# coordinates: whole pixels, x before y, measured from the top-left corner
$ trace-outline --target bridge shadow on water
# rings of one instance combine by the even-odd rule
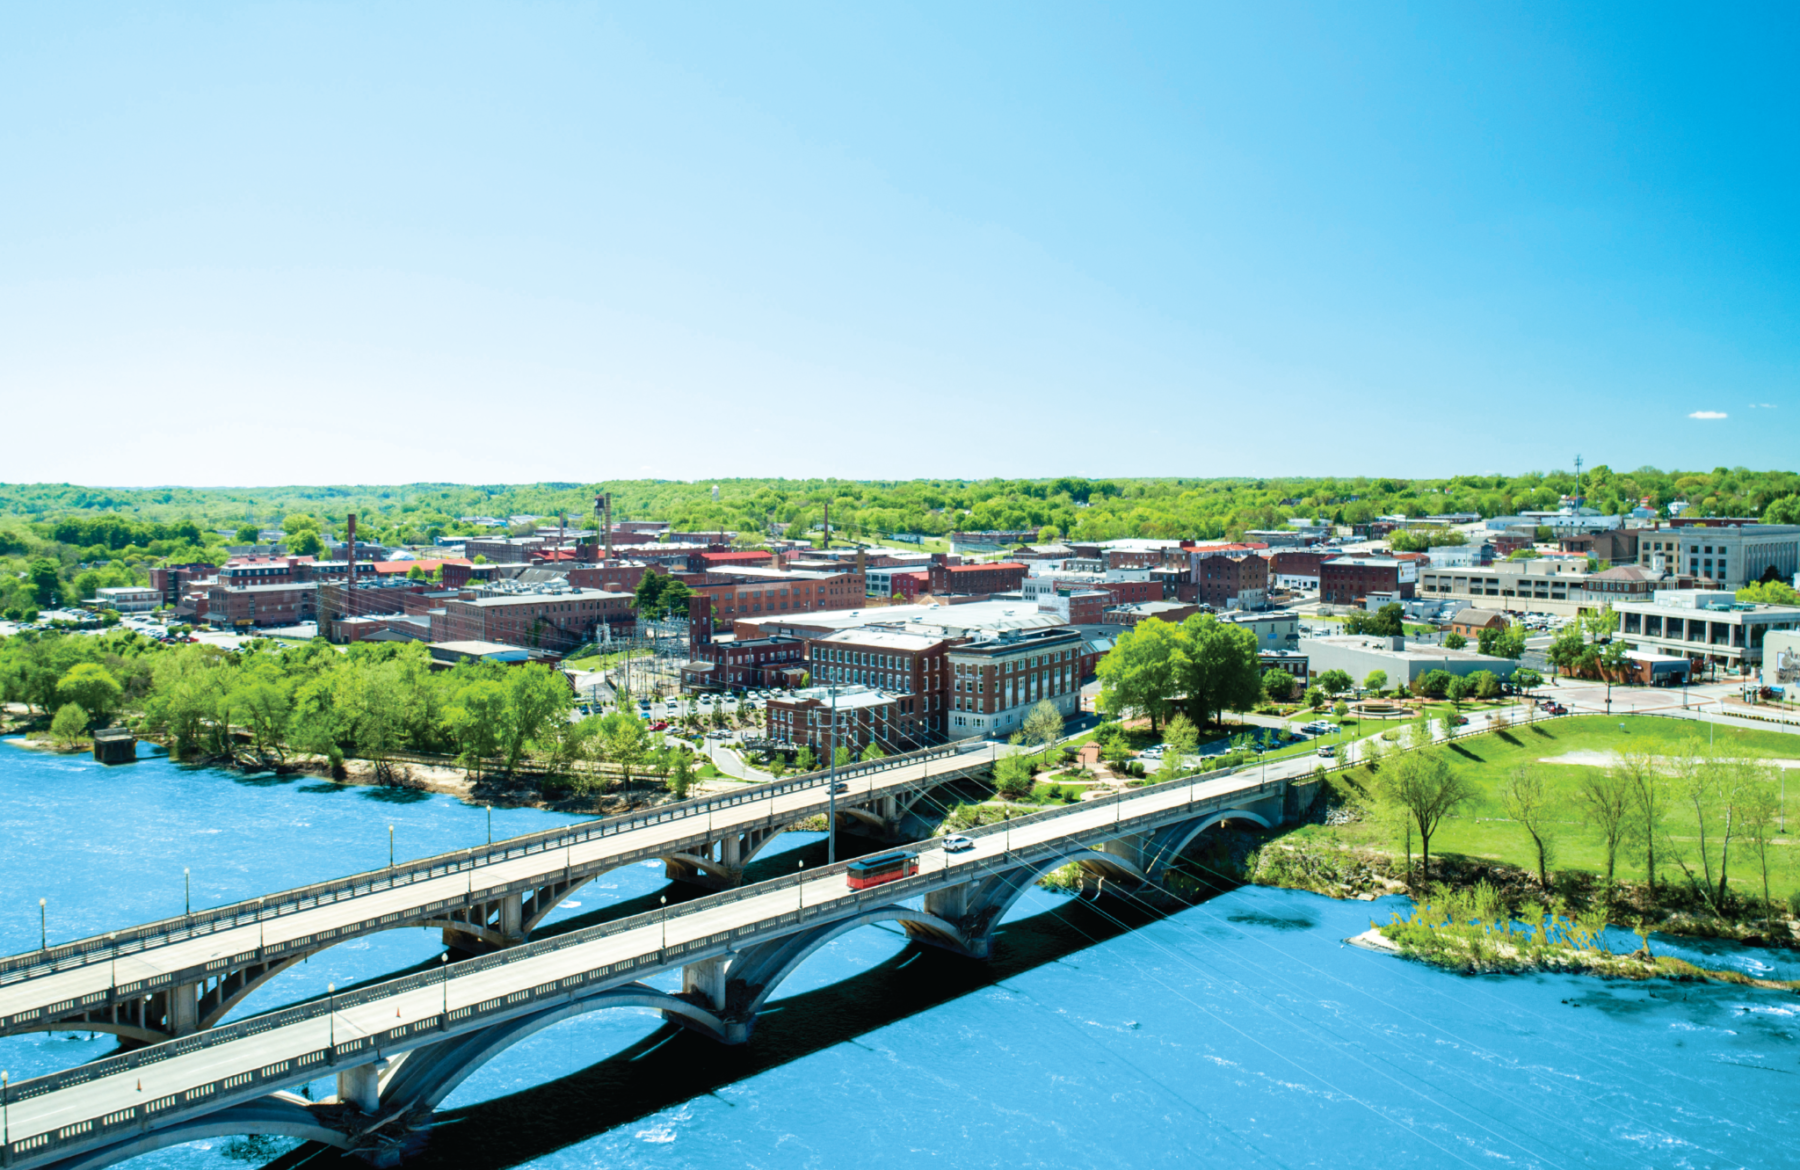
[[[930,947],[911,945],[881,964],[831,985],[782,999],[761,1018],[748,1045],[726,1047],[685,1028],[666,1024],[630,1046],[575,1073],[478,1104],[440,1112],[435,1127],[403,1164],[410,1170],[503,1170],[541,1157],[693,1098],[818,1052],[1108,940],[1160,917],[1135,899],[1108,897],[1100,909],[1072,896],[1052,910],[1005,924],[996,934],[993,957],[981,962]],[[267,1170],[368,1165],[354,1156],[309,1143],[268,1164]]]

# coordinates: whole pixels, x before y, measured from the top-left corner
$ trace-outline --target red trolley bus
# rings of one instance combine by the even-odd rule
[[[916,854],[897,852],[859,860],[851,863],[847,868],[847,882],[850,889],[859,890],[911,876],[917,872],[918,864]]]

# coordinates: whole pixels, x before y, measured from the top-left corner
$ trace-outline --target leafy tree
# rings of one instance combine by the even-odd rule
[[[600,730],[602,749],[607,759],[620,767],[625,785],[631,785],[634,769],[642,766],[650,750],[652,738],[646,725],[632,713],[625,711],[615,711],[602,717]]]
[[[646,618],[660,617],[662,611],[662,594],[664,587],[671,579],[663,574],[647,570],[640,579],[634,591],[633,606],[639,615]]]
[[[1307,689],[1303,697],[1303,705],[1315,711],[1323,707],[1327,701],[1327,697],[1322,689],[1316,686],[1312,686]]]
[[[1024,742],[1040,747],[1046,755],[1048,748],[1063,736],[1064,718],[1053,702],[1041,699],[1026,715],[1022,729]]]
[[[691,755],[685,748],[677,748],[671,755],[666,783],[669,790],[677,800],[686,800],[692,785],[693,775]]]
[[[97,723],[104,723],[118,704],[122,693],[122,686],[105,667],[93,662],[81,662],[71,667],[57,686],[57,695],[66,703],[79,704],[88,718]]]
[[[298,556],[318,556],[324,551],[324,544],[317,530],[305,530],[289,537],[285,542],[288,554]]]
[[[1291,699],[1296,685],[1293,676],[1284,670],[1278,668],[1270,670],[1263,675],[1262,684],[1264,692],[1273,702],[1285,702]]]
[[[692,590],[687,583],[678,579],[668,578],[661,591],[657,601],[664,616],[686,617]]]
[[[1376,670],[1369,673],[1364,680],[1364,688],[1370,692],[1378,694],[1386,688],[1388,681],[1388,674],[1382,670]]]
[[[1484,700],[1493,700],[1501,694],[1501,681],[1493,671],[1479,670],[1466,677],[1472,686],[1475,697]]]
[[[1185,646],[1176,663],[1176,681],[1186,696],[1186,712],[1198,726],[1221,718],[1225,710],[1243,711],[1254,707],[1262,697],[1261,663],[1254,632],[1233,623],[1220,622],[1215,614],[1203,613],[1187,618],[1178,629]]]
[[[1763,511],[1762,519],[1765,524],[1784,525],[1800,524],[1800,494],[1785,496],[1770,502]]]
[[[1362,634],[1386,637],[1398,637],[1404,634],[1403,608],[1397,603],[1391,602],[1383,605],[1373,614],[1365,612],[1352,612],[1346,620],[1345,629],[1346,634]]]
[[[837,767],[846,767],[853,761],[852,750],[848,745],[839,744],[833,752],[833,759]]]
[[[1384,772],[1384,792],[1387,799],[1402,808],[1411,819],[1420,837],[1423,876],[1429,881],[1430,842],[1443,820],[1477,798],[1478,789],[1472,780],[1454,769],[1435,751],[1422,750],[1403,754],[1395,767]]]
[[[1458,707],[1469,699],[1475,692],[1475,683],[1467,676],[1453,676],[1446,685],[1445,693],[1450,702]]]
[[[885,758],[887,753],[872,739],[859,756],[862,761],[867,762]]]
[[[1333,714],[1341,720],[1349,714],[1350,710],[1349,705],[1345,702],[1341,700],[1333,704]]]
[[[1350,691],[1354,688],[1354,683],[1350,675],[1343,670],[1333,669],[1322,673],[1317,681],[1318,687],[1329,695],[1339,695]]]
[[[1520,668],[1514,671],[1509,681],[1519,690],[1528,692],[1542,686],[1544,680],[1540,673],[1530,668]]]
[[[498,754],[507,701],[506,688],[497,680],[476,675],[473,671],[452,671],[452,680],[460,682],[445,713],[446,723],[459,749],[459,760],[472,776],[480,777],[484,762]],[[468,673],[471,677],[458,681],[456,676]]]
[[[234,534],[234,539],[237,544],[244,545],[254,545],[258,543],[260,538],[260,528],[254,524],[246,523],[238,527]]]
[[[1186,715],[1174,715],[1169,720],[1169,726],[1163,730],[1163,760],[1162,771],[1165,778],[1172,779],[1181,773],[1181,761],[1193,754],[1194,748],[1200,741],[1200,731]]]
[[[51,734],[54,740],[65,747],[71,747],[85,737],[89,721],[88,714],[79,703],[69,702],[62,705],[57,711],[51,723]]]
[[[1412,688],[1417,695],[1433,699],[1443,699],[1447,693],[1454,676],[1440,669],[1427,672],[1414,681]]]
[[[573,695],[563,676],[536,662],[509,668],[506,672],[506,706],[500,741],[506,771],[510,774],[516,769],[529,743],[558,720],[564,720],[573,705]],[[618,736],[634,736],[641,745],[634,759],[640,760],[649,740],[647,728],[633,716],[624,715],[637,729],[635,733],[617,732]],[[615,737],[602,725],[602,733],[610,759],[615,745]]]
[[[803,746],[796,753],[794,764],[795,771],[802,774],[813,771],[817,768],[816,756],[813,748],[809,746]]]
[[[1617,768],[1627,782],[1632,811],[1637,823],[1635,833],[1644,846],[1647,883],[1653,893],[1656,889],[1657,857],[1656,844],[1669,803],[1669,781],[1658,760],[1647,753],[1624,753]]]
[[[1800,593],[1791,586],[1780,579],[1752,583],[1736,591],[1737,600],[1748,602],[1779,605],[1800,605]]]
[[[1008,800],[1019,800],[1029,795],[1032,784],[1033,774],[1028,757],[1021,752],[999,757],[994,766],[996,791],[999,796]]]
[[[26,572],[27,578],[39,606],[47,608],[55,606],[59,600],[60,588],[57,563],[46,558],[38,557],[30,560],[27,565]]]
[[[1467,639],[1459,633],[1452,632],[1444,636],[1442,643],[1445,648],[1453,650],[1460,650],[1467,646]]]
[[[1501,629],[1487,628],[1478,632],[1477,647],[1480,653],[1516,660],[1524,654],[1526,634],[1523,628],[1515,625]]]
[[[1580,662],[1585,650],[1581,626],[1572,623],[1558,633],[1546,653],[1547,659],[1556,670],[1566,673]]]
[[[1186,650],[1179,626],[1150,617],[1121,633],[1113,648],[1095,667],[1102,687],[1099,704],[1102,710],[1118,717],[1137,710],[1149,716],[1152,732],[1171,710],[1181,670],[1186,665]]]

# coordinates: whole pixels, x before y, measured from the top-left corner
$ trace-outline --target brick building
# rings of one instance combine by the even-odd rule
[[[835,743],[857,755],[873,741],[889,755],[903,749],[892,747],[899,735],[898,698],[856,686],[833,688],[818,685],[770,699],[767,709],[769,734],[776,742],[812,748],[820,762],[827,761]]]
[[[192,583],[217,576],[218,566],[206,563],[195,562],[185,564],[153,567],[148,570],[149,586],[161,593],[163,605],[177,605],[185,591]]]
[[[594,564],[570,566],[564,576],[572,587],[587,589],[599,589],[612,592],[634,592],[646,572],[664,572],[641,561],[613,559]]]
[[[1195,553],[1192,568],[1192,596],[1181,599],[1195,601],[1219,610],[1259,607],[1266,603],[1269,578],[1269,563],[1264,557],[1248,552]]]
[[[1175,624],[1201,612],[1200,604],[1193,602],[1158,600],[1110,607],[1103,612],[1101,622],[1110,625],[1133,626],[1143,620],[1154,618]]]
[[[950,684],[945,734],[952,739],[994,735],[1005,736],[1021,727],[1028,711],[1040,701],[1049,700],[1066,718],[1078,712],[1083,639],[1080,632],[1068,626],[1044,629],[1002,632],[967,641],[947,651]]]
[[[878,626],[864,626],[809,640],[808,651],[813,683],[867,687],[894,694],[897,699],[892,718],[895,741],[883,745],[885,750],[908,750],[940,740],[943,736],[947,666],[945,653],[957,640],[940,631],[910,632]]]
[[[445,600],[442,613],[433,615],[433,642],[482,641],[565,652],[593,638],[596,627],[603,622],[611,626],[614,637],[629,635],[635,624],[631,594],[599,590],[564,589]]]
[[[1291,590],[1316,591],[1320,588],[1320,568],[1325,561],[1334,558],[1334,553],[1305,550],[1290,550],[1284,549],[1271,552],[1268,558],[1268,568],[1272,586]]]
[[[715,620],[728,623],[740,617],[777,613],[799,613],[860,607],[867,603],[863,576],[853,571],[820,572],[747,568],[726,573],[708,572],[700,583],[689,582],[694,593],[712,600]]]
[[[1020,562],[950,565],[944,559],[935,558],[925,569],[927,591],[938,596],[967,595],[985,595],[1018,590],[1029,568]]]
[[[220,627],[265,627],[293,625],[314,619],[318,586],[313,583],[277,583],[233,587],[214,585],[207,589],[204,618],[211,624]]]
[[[1403,598],[1413,598],[1415,594],[1418,570],[1413,562],[1381,557],[1354,558],[1340,556],[1327,561],[1321,566],[1320,600],[1325,603],[1348,605],[1355,604],[1370,593],[1394,593]]]

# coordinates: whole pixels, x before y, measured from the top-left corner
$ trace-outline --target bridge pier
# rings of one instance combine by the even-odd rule
[[[179,1037],[191,1034],[199,1030],[199,1008],[200,986],[196,984],[181,984],[170,987],[164,994],[166,998],[165,1024],[171,1037]]]
[[[342,1070],[337,1073],[338,1099],[341,1103],[353,1105],[366,1115],[374,1116],[380,1109],[380,1079],[390,1062],[384,1059]]]

